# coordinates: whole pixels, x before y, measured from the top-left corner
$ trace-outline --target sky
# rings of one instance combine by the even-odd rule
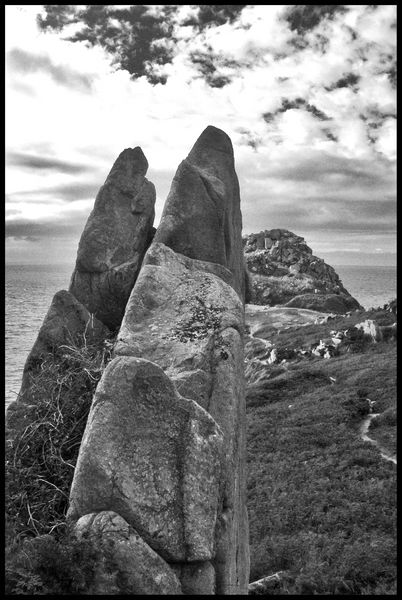
[[[328,5],[322,13],[307,5],[243,5],[231,19],[201,18],[200,5],[176,6],[164,36],[150,45],[165,57],[157,63],[145,60],[146,69],[129,72],[103,45],[65,39],[81,29],[78,21],[61,30],[39,27],[36,16],[46,17],[44,6],[6,5],[6,262],[15,264],[74,263],[79,239],[97,193],[121,150],[140,145],[150,163],[147,178],[156,185],[156,227],[176,169],[208,124],[223,129],[232,140],[240,186],[244,234],[280,227],[303,236],[314,253],[330,264],[395,265],[396,237],[396,5]],[[118,33],[125,27],[118,13],[129,5],[112,5],[116,12],[110,22]],[[146,5],[146,10],[157,16],[166,5]],[[115,48],[113,35],[108,47]]]

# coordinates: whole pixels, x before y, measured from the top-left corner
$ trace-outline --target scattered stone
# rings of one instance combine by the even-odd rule
[[[379,331],[378,326],[372,319],[367,319],[363,322],[359,323],[355,325],[355,328],[362,331],[364,335],[370,338],[375,344],[379,339]]]

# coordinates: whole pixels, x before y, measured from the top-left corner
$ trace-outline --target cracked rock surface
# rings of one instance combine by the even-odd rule
[[[92,313],[112,330],[117,329],[121,322],[127,301],[139,271],[144,254],[151,241],[153,230],[155,195],[154,185],[145,178],[148,164],[141,148],[125,149],[118,157],[98,195],[79,242],[76,264],[71,280],[69,291]]]
[[[240,199],[231,143],[226,133],[208,126],[176,173],[156,235],[143,260],[141,269],[129,298],[114,349],[114,358],[107,367],[97,388],[81,447],[71,491],[69,517],[79,523],[93,513],[113,512],[139,535],[150,551],[141,553],[141,570],[153,569],[152,553],[156,553],[171,569],[180,582],[182,594],[247,594],[249,572],[248,523],[246,507],[244,359],[243,355],[245,274],[242,253]],[[141,582],[130,587],[130,593],[153,593],[153,587]],[[161,576],[167,570],[161,565]]]

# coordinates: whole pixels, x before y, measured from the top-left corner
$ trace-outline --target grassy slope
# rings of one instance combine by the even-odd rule
[[[250,520],[251,562],[251,581],[281,570],[286,572],[281,584],[270,593],[294,594],[364,594],[395,593],[395,552],[396,466],[382,458],[375,446],[360,439],[358,429],[367,408],[366,397],[376,401],[375,411],[391,415],[395,409],[396,348],[394,342],[364,345],[357,353],[345,353],[329,360],[314,358],[289,363],[289,369],[272,379],[264,379],[248,388],[248,504]],[[326,337],[331,329],[343,329],[367,317],[374,318],[374,313],[347,318],[339,317],[325,325],[311,325],[281,332],[279,336],[272,332],[277,346],[294,347]],[[377,429],[382,432],[382,444],[387,447],[393,435],[395,420],[389,415]],[[385,324],[392,316],[377,314],[377,319]],[[370,429],[370,436],[375,437],[374,429]],[[336,378],[336,383],[331,383],[330,376]]]

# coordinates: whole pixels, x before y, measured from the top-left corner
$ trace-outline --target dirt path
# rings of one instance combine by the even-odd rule
[[[362,440],[372,443],[377,446],[380,451],[382,458],[391,462],[397,464],[396,456],[388,452],[385,448],[381,447],[377,441],[371,438],[367,435],[372,420],[377,417],[381,413],[371,413],[366,417],[361,425],[360,430],[360,435]]]

